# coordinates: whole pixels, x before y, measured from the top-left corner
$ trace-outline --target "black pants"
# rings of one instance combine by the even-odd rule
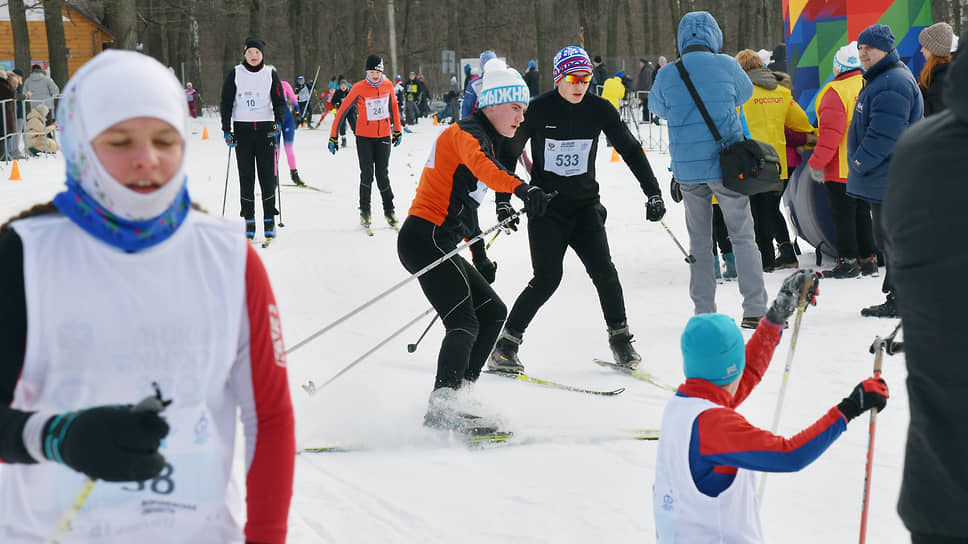
[[[938,535],[933,535],[917,533],[912,533],[911,538],[912,544],[968,544],[968,538],[964,537],[953,537]]]
[[[713,204],[713,237],[714,241],[713,250],[714,256],[717,251],[717,244],[721,253],[732,253],[732,247],[729,235],[721,209],[718,204]]]
[[[882,292],[893,296],[895,292],[895,288],[891,279],[889,257],[886,248],[886,230],[883,224],[883,212],[882,203],[875,203],[871,202],[870,205],[872,214],[873,234],[873,238],[877,248],[879,249],[884,259],[885,269],[884,279],[882,285]]]
[[[358,158],[360,167],[360,212],[370,214],[371,204],[371,186],[375,175],[382,200],[384,213],[388,214],[394,211],[393,195],[388,174],[388,165],[391,145],[389,137],[381,138],[371,138],[356,136]]]
[[[754,226],[756,243],[762,255],[764,267],[772,267],[776,257],[773,243],[774,239],[780,244],[785,243],[791,243],[786,223],[779,209],[780,200],[782,193],[772,192],[766,192],[749,196]]]
[[[606,210],[601,204],[597,203],[576,210],[566,215],[551,210],[545,216],[528,219],[529,242],[534,276],[516,300],[507,321],[507,328],[523,333],[541,306],[548,300],[558,287],[562,278],[564,253],[568,247],[572,248],[584,265],[597,290],[602,310],[608,326],[615,327],[626,321],[626,312],[622,289],[615,266],[612,262],[605,229]]]
[[[302,120],[307,120],[311,117],[311,113],[308,109],[310,101],[299,101],[298,106],[300,113],[299,117],[296,121],[297,126]]]
[[[463,378],[474,382],[479,376],[482,368],[496,341],[507,314],[506,306],[487,282],[476,269],[459,255],[455,255],[421,276],[418,281],[425,295],[442,319],[446,331],[438,356],[435,389],[442,387],[459,388]],[[427,220],[410,215],[402,225],[398,238],[398,257],[408,272],[414,273],[440,258],[456,247],[460,237],[442,229]]]
[[[874,248],[870,204],[863,200],[846,195],[846,183],[830,181],[824,183],[827,192],[836,232],[838,256],[845,259],[867,258],[873,254]]]
[[[236,154],[240,186],[241,216],[247,219],[254,219],[255,215],[254,188],[255,176],[257,169],[262,197],[263,218],[268,219],[279,213],[275,207],[276,175],[275,138],[271,122],[250,123],[246,122],[235,122],[233,126],[236,142]]]

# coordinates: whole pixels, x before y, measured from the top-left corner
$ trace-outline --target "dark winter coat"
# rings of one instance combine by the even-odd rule
[[[534,68],[527,70],[524,76],[524,79],[529,89],[530,95],[533,98],[539,94],[540,78],[539,71]]]
[[[927,88],[919,86],[922,94],[924,105],[924,118],[940,112],[946,108],[943,96],[943,89],[950,63],[943,63],[935,66],[931,71],[931,85]]]
[[[604,85],[605,81],[611,77],[604,62],[593,68],[592,74],[592,78],[589,90],[595,94],[600,94],[598,87]]]
[[[962,239],[968,227],[965,203],[968,199],[968,183],[963,183],[968,164],[964,143],[968,135],[968,56],[952,61],[943,90],[948,109],[912,126],[899,140],[890,166],[884,212],[892,278],[897,290],[899,310],[902,319],[910,416],[898,513],[909,530],[964,539],[968,536],[968,424],[964,412],[968,375],[964,354],[968,325],[963,313],[968,306],[968,292],[963,285],[964,272],[968,266],[968,248]]]
[[[636,82],[635,89],[638,91],[648,91],[651,89],[653,80],[653,68],[651,64],[647,64],[641,68]]]
[[[905,129],[923,117],[923,103],[917,83],[909,69],[900,61],[896,49],[864,73],[865,85],[858,97],[848,135],[849,172],[846,192],[851,196],[875,203],[882,203],[887,185],[888,165],[898,139]]]

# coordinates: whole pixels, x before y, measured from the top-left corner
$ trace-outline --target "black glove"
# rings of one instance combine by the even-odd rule
[[[328,148],[331,154],[335,154],[339,147],[339,143],[337,137],[330,137],[328,143]]]
[[[497,202],[496,206],[496,210],[498,222],[502,222],[511,217],[516,213],[510,202]],[[516,231],[519,223],[519,218],[514,216],[514,219],[504,224],[504,227],[511,230]]]
[[[144,401],[136,407],[131,405],[107,405],[61,414],[50,419],[45,425],[42,435],[42,452],[48,459],[61,463],[92,478],[115,482],[148,480],[158,475],[164,468],[166,460],[158,450],[162,440],[169,432],[169,424],[159,415],[160,409],[143,409]]]
[[[402,132],[400,131],[393,131],[391,135],[391,142],[394,147],[399,146],[400,142],[401,142]]]
[[[545,214],[552,196],[545,192],[540,188],[536,186],[523,183],[514,190],[514,194],[524,202],[526,211],[529,216],[541,216]]]
[[[661,195],[654,195],[649,197],[646,207],[646,219],[649,221],[656,222],[662,219],[666,211]]]
[[[868,410],[875,408],[880,412],[884,410],[889,396],[888,386],[882,378],[868,378],[857,385],[848,396],[841,401],[837,406],[840,411],[849,421]]]
[[[670,194],[673,201],[677,203],[681,202],[683,200],[683,196],[681,191],[681,187],[679,183],[673,177],[670,184]]]
[[[795,312],[800,302],[801,292],[805,284],[810,285],[805,297],[806,304],[816,305],[816,297],[819,292],[819,280],[821,276],[814,270],[808,269],[806,270],[798,270],[785,279],[775,300],[767,311],[765,316],[767,320],[776,325],[784,325],[789,317]]]
[[[497,263],[492,261],[487,257],[485,247],[483,240],[479,240],[470,246],[472,257],[473,265],[489,284],[495,282]]]

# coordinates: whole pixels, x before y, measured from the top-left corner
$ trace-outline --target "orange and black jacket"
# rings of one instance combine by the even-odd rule
[[[431,151],[431,155],[424,167],[409,214],[426,220],[465,238],[473,237],[480,232],[477,210],[488,186],[496,192],[512,193],[523,182],[498,162],[495,151],[495,142],[501,138],[482,112],[478,111],[450,126],[440,134]]]
[[[332,126],[330,137],[336,137],[340,123],[351,106],[356,105],[358,115],[354,132],[357,136],[369,138],[386,138],[391,136],[391,126],[390,117],[378,120],[370,120],[366,100],[381,98],[386,100],[395,130],[400,131],[402,126],[400,118],[400,114],[393,84],[388,80],[384,78],[378,86],[370,84],[366,78],[352,85],[348,95],[342,101]]]

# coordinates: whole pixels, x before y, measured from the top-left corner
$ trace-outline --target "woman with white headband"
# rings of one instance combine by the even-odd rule
[[[127,51],[106,51],[82,67],[67,84],[58,109],[60,140],[67,167],[66,188],[49,203],[36,206],[0,227],[0,313],[5,317],[0,332],[0,462],[0,541],[5,543],[40,542],[55,534],[57,522],[89,477],[96,482],[70,526],[70,542],[284,542],[294,466],[294,427],[278,313],[264,267],[245,239],[241,222],[215,218],[193,208],[186,184],[187,105],[179,84],[164,66],[147,56]],[[232,471],[239,408],[245,430],[247,520],[243,529],[229,497],[239,497]],[[116,81],[128,81],[125,93],[116,93]]]

